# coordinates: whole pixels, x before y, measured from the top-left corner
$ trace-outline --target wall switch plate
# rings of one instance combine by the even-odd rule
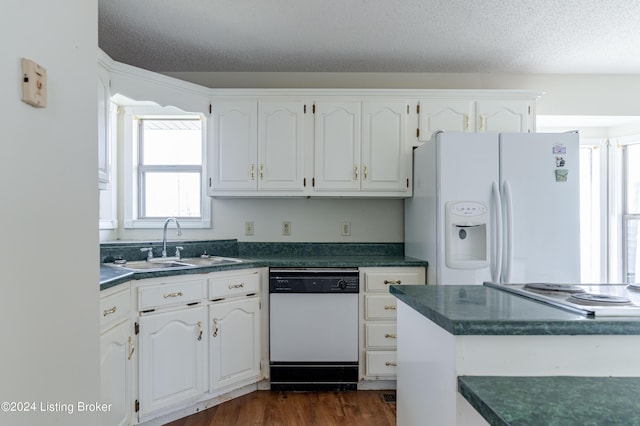
[[[35,107],[42,108],[47,107],[47,76],[46,69],[31,60],[22,57],[22,101]]]
[[[351,226],[350,222],[342,222],[341,225],[341,235],[344,236],[350,236],[351,234]]]
[[[287,221],[283,221],[282,224],[282,235],[288,236],[286,235],[291,235],[291,222]]]
[[[254,222],[252,221],[245,221],[245,229],[244,234],[248,236],[253,235],[254,235]]]

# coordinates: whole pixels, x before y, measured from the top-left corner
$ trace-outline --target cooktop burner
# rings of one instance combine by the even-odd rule
[[[593,305],[601,306],[612,305],[617,306],[626,305],[630,305],[632,304],[631,300],[625,297],[601,294],[585,293],[580,293],[576,294],[572,294],[568,299],[568,301],[574,303],[584,305],[595,306]]]
[[[546,283],[526,283],[523,288],[529,290],[537,292],[546,293],[557,294],[566,293],[568,294],[583,293],[586,291],[584,289],[574,285],[568,284]]]

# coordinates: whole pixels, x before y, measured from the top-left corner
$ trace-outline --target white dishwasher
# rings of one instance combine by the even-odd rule
[[[356,390],[358,378],[358,300],[359,285],[357,268],[288,268],[270,270],[269,286],[270,300],[270,367],[271,389],[303,391],[318,390]]]

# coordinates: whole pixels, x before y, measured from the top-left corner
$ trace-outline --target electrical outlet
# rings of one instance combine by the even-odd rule
[[[244,232],[246,236],[254,235],[254,222],[252,221],[245,221],[245,230]]]
[[[350,222],[342,222],[341,225],[341,235],[344,236],[350,236],[351,234],[351,226]]]
[[[283,221],[282,224],[282,235],[288,236],[286,235],[291,235],[291,222],[287,221]]]

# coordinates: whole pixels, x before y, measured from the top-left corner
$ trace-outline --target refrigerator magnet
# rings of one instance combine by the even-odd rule
[[[561,144],[554,144],[553,147],[553,154],[556,155],[565,155],[566,153],[566,146]]]
[[[568,169],[557,169],[556,168],[555,173],[556,182],[565,182],[567,181],[568,173]]]
[[[555,163],[556,167],[564,167],[565,165],[565,160],[563,157],[557,156],[555,158]]]

